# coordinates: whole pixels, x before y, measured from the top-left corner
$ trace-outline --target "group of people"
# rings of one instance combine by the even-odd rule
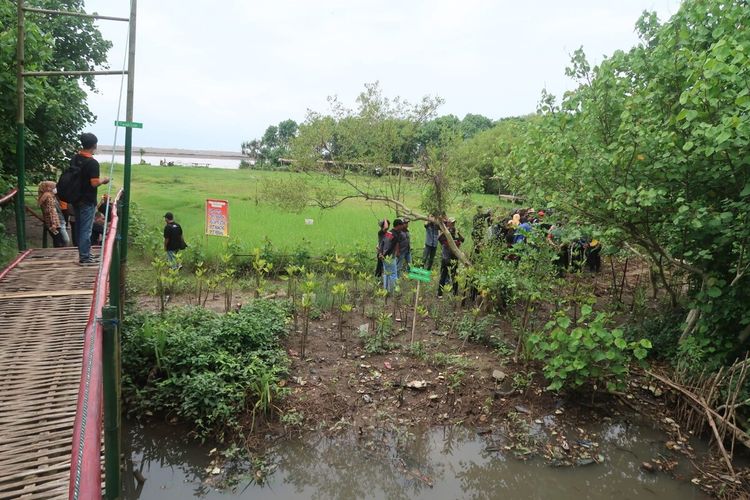
[[[489,245],[501,245],[509,247],[526,242],[535,229],[543,232],[547,242],[555,248],[558,254],[557,263],[562,272],[571,267],[578,271],[584,266],[594,273],[601,270],[601,244],[598,240],[582,235],[569,240],[564,238],[561,224],[548,222],[551,210],[536,210],[532,208],[518,208],[509,213],[482,209],[480,205],[472,221],[472,235],[475,256]],[[422,266],[430,271],[440,247],[440,272],[438,296],[450,285],[454,294],[458,293],[457,271],[459,259],[458,252],[465,240],[456,227],[456,220],[442,215],[431,216],[425,224],[425,245],[422,256]],[[383,288],[390,293],[394,290],[398,278],[404,271],[408,271],[412,263],[409,219],[396,218],[392,225],[388,219],[379,220],[377,252],[376,276],[383,278]],[[441,231],[439,222],[443,224],[453,241],[453,246]]]
[[[92,133],[85,133],[80,136],[81,148],[71,159],[71,167],[75,167],[80,184],[77,202],[70,204],[57,197],[57,184],[53,181],[42,181],[38,187],[38,204],[41,210],[45,228],[51,236],[54,248],[75,245],[78,249],[78,262],[82,265],[98,264],[98,257],[91,253],[92,245],[101,245],[104,231],[105,213],[109,214],[111,203],[106,195],[99,201],[97,191],[98,187],[110,182],[109,178],[100,176],[99,164],[93,156],[98,144],[98,138]]]
[[[383,288],[390,293],[394,290],[399,277],[404,271],[408,271],[412,263],[411,250],[411,242],[409,230],[409,220],[404,218],[395,218],[392,225],[388,219],[379,220],[378,243],[376,247],[377,255],[377,261],[375,275],[383,278]],[[451,247],[449,241],[441,232],[437,221],[438,217],[433,217],[425,224],[426,238],[422,259],[422,266],[431,271],[438,246],[441,247],[441,263],[438,296],[442,296],[443,289],[448,283],[452,284],[455,294],[459,288],[456,276],[458,265],[458,256]],[[456,220],[442,215],[439,218],[450,234],[457,249],[464,243],[464,238],[457,229],[455,224]]]
[[[112,203],[107,193],[98,201],[97,188],[110,182],[109,178],[100,176],[100,165],[93,156],[97,148],[98,140],[93,133],[85,133],[80,136],[81,148],[71,159],[71,167],[76,169],[75,181],[77,185],[76,203],[67,203],[58,196],[57,183],[53,181],[42,181],[38,186],[38,205],[42,213],[45,229],[51,237],[54,247],[76,246],[78,250],[78,262],[82,265],[98,264],[98,257],[91,253],[92,246],[102,245],[103,241],[105,222],[111,220]],[[171,211],[164,214],[165,221],[164,234],[164,249],[171,266],[177,268],[176,253],[186,247],[182,234],[182,228],[175,220]]]
[[[547,242],[556,249],[558,256],[556,263],[562,272],[568,269],[579,270],[584,267],[593,272],[599,272],[601,268],[601,242],[585,234],[581,234],[570,237],[565,237],[565,231],[561,222],[551,223],[548,219],[552,211],[548,209],[537,210],[533,208],[518,208],[509,213],[496,214],[479,206],[473,220],[472,235],[475,253],[480,253],[485,246],[495,244],[504,244],[510,247],[516,244],[525,242],[535,227],[543,233]]]

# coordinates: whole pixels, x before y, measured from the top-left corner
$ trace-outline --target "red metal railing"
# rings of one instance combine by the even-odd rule
[[[19,189],[15,188],[8,193],[0,198],[0,206],[3,206],[10,202],[14,197],[17,193]]]
[[[101,320],[102,310],[108,297],[109,275],[113,252],[117,237],[117,228],[118,222],[117,203],[122,193],[121,189],[111,207],[112,216],[107,229],[106,239],[102,247],[100,269],[94,287],[91,308],[85,331],[83,360],[73,438],[69,492],[69,499],[100,499],[102,495],[101,484],[102,475],[101,462],[101,441],[103,410],[102,348],[103,328]]]
[[[7,267],[0,272],[0,281],[11,271],[27,256],[31,253],[31,250],[26,250],[17,256],[17,258],[12,261]]]

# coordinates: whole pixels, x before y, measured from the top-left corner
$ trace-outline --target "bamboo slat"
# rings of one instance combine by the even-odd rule
[[[29,298],[52,297],[60,297],[80,295],[92,295],[93,290],[82,290],[58,290],[46,291],[24,292],[0,293],[0,300],[8,299]]]
[[[33,251],[0,281],[0,500],[15,498],[47,499],[67,498],[72,439],[83,351],[83,334],[90,310],[92,289],[99,268],[78,266],[76,249],[40,249]]]

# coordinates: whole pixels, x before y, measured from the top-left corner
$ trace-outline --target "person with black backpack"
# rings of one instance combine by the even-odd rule
[[[97,190],[98,186],[109,183],[110,179],[106,177],[100,178],[100,167],[98,161],[92,157],[98,145],[98,138],[93,133],[83,133],[80,138],[82,148],[71,160],[70,165],[61,176],[57,185],[58,196],[67,203],[73,205],[77,227],[77,238],[79,258],[79,264],[84,265],[97,264],[98,258],[91,255],[91,234],[98,201]]]
[[[164,246],[167,256],[167,260],[173,269],[177,269],[181,267],[177,262],[176,257],[176,253],[186,248],[187,246],[184,241],[182,228],[178,223],[174,221],[174,215],[170,212],[166,212],[164,216],[165,220],[164,237]]]

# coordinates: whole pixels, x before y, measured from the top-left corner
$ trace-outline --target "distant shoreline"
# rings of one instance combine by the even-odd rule
[[[131,155],[135,158],[142,156],[159,157],[157,156],[172,157],[195,158],[239,160],[248,159],[249,158],[240,152],[207,150],[196,150],[165,148],[143,147],[131,147]],[[97,149],[97,154],[111,154],[113,151],[112,145],[99,145]],[[114,148],[114,154],[124,155],[125,150],[123,146],[117,146]]]

